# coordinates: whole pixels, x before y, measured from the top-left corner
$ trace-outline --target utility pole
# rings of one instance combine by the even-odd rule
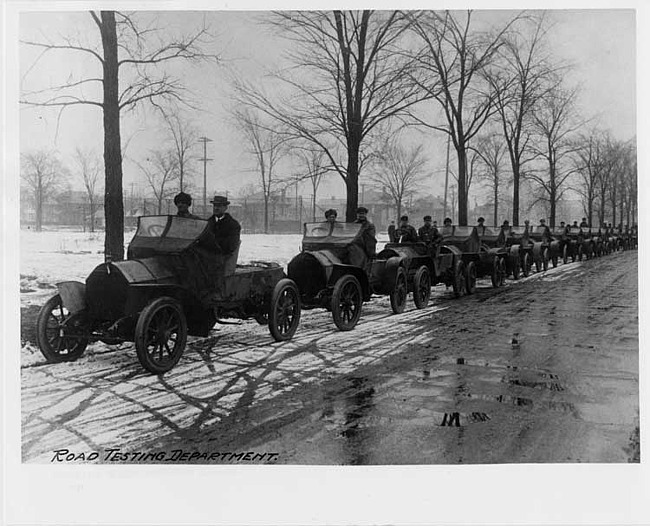
[[[203,162],[203,214],[207,216],[207,162],[214,160],[207,157],[207,143],[213,141],[207,137],[203,136],[198,139],[199,142],[203,143],[203,158],[198,160]]]

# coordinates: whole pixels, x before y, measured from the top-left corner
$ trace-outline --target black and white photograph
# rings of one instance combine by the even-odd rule
[[[647,358],[643,356],[643,269],[643,168],[647,169],[647,10],[638,2],[321,5],[118,2],[39,2],[7,0],[3,16],[4,98],[2,209],[5,459],[4,513],[8,524],[648,524],[647,413]]]

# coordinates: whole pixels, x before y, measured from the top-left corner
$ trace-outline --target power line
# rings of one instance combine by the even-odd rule
[[[198,139],[199,142],[203,143],[203,158],[197,159],[203,162],[203,208],[204,214],[207,214],[207,162],[214,160],[207,157],[207,143],[212,141],[209,137],[203,136]]]

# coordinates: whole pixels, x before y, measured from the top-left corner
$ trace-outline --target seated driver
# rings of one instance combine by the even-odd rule
[[[174,203],[177,208],[177,216],[186,218],[195,219],[201,219],[200,217],[193,214],[189,211],[189,208],[192,204],[192,196],[184,192],[179,192],[174,198]]]
[[[409,219],[407,215],[402,215],[400,218],[399,226],[395,232],[395,236],[397,240],[397,243],[413,243],[418,241],[418,236],[417,232],[413,226],[409,224]]]
[[[326,222],[327,222],[333,225],[332,228],[342,228],[341,222],[337,222],[337,211],[334,209],[328,209],[325,213]]]

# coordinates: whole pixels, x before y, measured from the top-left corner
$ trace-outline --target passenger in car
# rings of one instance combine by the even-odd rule
[[[375,257],[376,237],[376,232],[374,224],[367,219],[368,208],[360,207],[357,210],[357,218],[355,222],[362,225],[359,232],[358,236],[348,248],[348,259],[350,264],[359,267],[364,267],[369,258]]]
[[[238,221],[236,220],[226,211],[230,203],[226,197],[222,196],[215,196],[211,202],[213,206],[213,214],[208,220],[208,230],[212,235],[212,240],[217,253],[217,257],[218,265],[222,266],[224,270],[224,275],[229,275],[235,272],[237,258],[241,240],[240,242],[241,227]]]

